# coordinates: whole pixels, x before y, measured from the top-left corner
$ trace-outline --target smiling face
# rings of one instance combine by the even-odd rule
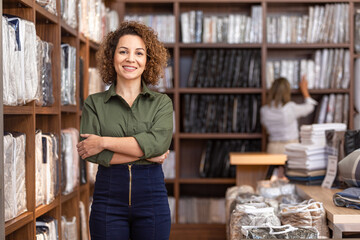
[[[145,44],[141,37],[134,35],[124,35],[119,39],[114,56],[114,67],[117,74],[117,81],[121,81],[136,80],[141,81],[141,76],[145,69],[147,56],[146,53],[146,49]]]

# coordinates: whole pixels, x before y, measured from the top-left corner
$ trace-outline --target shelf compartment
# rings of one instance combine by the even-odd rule
[[[59,17],[51,13],[44,8],[38,4],[35,4],[36,16],[36,21],[37,23],[42,22],[48,23],[50,22],[56,24],[59,22]]]
[[[21,228],[27,224],[33,221],[33,212],[26,212],[13,219],[6,222],[5,223],[5,235],[11,234],[12,233]]]
[[[180,88],[179,91],[182,94],[240,94],[250,94],[255,93],[261,94],[263,90],[260,88],[187,88],[183,87],[185,88]]]
[[[69,36],[76,37],[78,36],[78,30],[73,28],[69,25],[62,19],[61,20],[61,27],[62,35],[64,35],[64,34]]]
[[[35,218],[37,218],[52,210],[58,206],[59,206],[59,199],[57,196],[54,201],[47,205],[42,205],[38,206],[35,210]]]
[[[26,106],[5,106],[4,104],[3,109],[3,111],[6,116],[6,114],[11,115],[11,114],[15,115],[19,115],[32,114],[33,112],[33,106],[28,105]]]
[[[236,183],[236,179],[234,178],[182,178],[179,180],[180,184],[234,184]]]
[[[179,135],[180,139],[260,139],[262,138],[262,134],[260,133],[180,133]]]
[[[331,43],[315,43],[293,44],[269,44],[271,43],[267,44],[267,49],[314,49],[333,48],[350,48],[350,44],[348,43],[341,43],[337,44]]]
[[[179,43],[179,47],[182,48],[186,49],[197,48],[195,49],[202,48],[233,48],[231,49],[237,48],[241,49],[242,48],[248,49],[249,48],[261,48],[262,46],[262,44],[255,44],[257,43],[251,44],[238,44],[220,43]]]

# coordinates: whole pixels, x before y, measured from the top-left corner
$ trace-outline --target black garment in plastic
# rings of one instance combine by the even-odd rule
[[[344,146],[345,156],[346,156],[355,150],[359,148],[360,148],[360,130],[347,130],[345,133],[345,141]]]

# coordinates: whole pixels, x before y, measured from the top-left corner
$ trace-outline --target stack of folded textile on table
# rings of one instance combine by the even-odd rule
[[[341,123],[327,123],[325,124],[319,124],[305,125],[301,126],[300,136],[301,138],[301,143],[293,143],[285,145],[285,153],[288,159],[286,165],[286,177],[293,183],[298,183],[308,185],[321,185],[326,173],[328,158],[327,160],[326,138],[325,131],[328,130],[342,131],[346,130],[346,125]]]

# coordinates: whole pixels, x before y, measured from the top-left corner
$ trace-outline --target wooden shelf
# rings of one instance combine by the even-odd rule
[[[17,7],[15,8],[28,7],[32,7],[34,3],[33,2],[32,0],[3,0],[3,8],[13,8]]]
[[[262,134],[260,133],[180,133],[179,136],[180,139],[260,139],[262,138]]]
[[[234,184],[236,183],[236,179],[234,178],[181,178],[179,181],[180,184]]]
[[[79,32],[78,34],[80,41],[82,44],[86,44],[86,38],[83,33],[81,33]]]
[[[195,239],[209,239],[214,240],[221,239],[225,239],[226,233],[226,228],[225,224],[172,224],[171,227],[170,239],[172,240]]]
[[[15,115],[19,115],[32,114],[33,112],[33,106],[3,106],[3,110],[4,114],[8,114],[8,115],[12,114]]]
[[[350,89],[309,89],[309,93],[312,94],[327,94],[336,93],[334,94],[341,93],[349,93],[350,91]],[[295,94],[301,94],[301,91],[297,89],[294,89],[290,91],[292,92],[290,93]]]
[[[73,192],[70,193],[66,195],[62,195],[61,198],[61,202],[62,204],[77,196],[78,192],[78,187],[76,187]]]
[[[253,48],[261,48],[262,46],[262,44],[237,44],[219,43],[179,43],[179,47],[182,48],[187,49],[196,48],[194,49],[203,48],[246,48],[244,49]]]
[[[62,19],[61,20],[61,32],[62,36],[68,36],[77,37],[78,35],[78,30],[73,28],[69,25]]]
[[[269,44],[271,43],[267,44],[267,48],[271,50],[274,49],[313,49],[332,48],[350,48],[350,43],[335,44],[331,43],[327,43],[323,44],[319,43],[315,43],[295,44]]]
[[[263,90],[260,88],[180,88],[179,91],[179,93],[184,94],[249,94],[251,93],[258,94],[262,93]]]
[[[89,42],[90,49],[96,51],[99,49],[100,45],[100,44],[90,39]]]
[[[49,107],[40,107],[36,106],[35,109],[35,113],[38,114],[43,114],[52,115],[59,114],[59,109],[56,107],[51,106]]]
[[[35,209],[35,218],[37,218],[41,216],[54,209],[54,208],[59,206],[59,197],[56,197],[54,201],[47,205],[41,205]]]
[[[59,21],[59,17],[54,15],[38,4],[36,2],[35,6],[36,14],[36,22],[39,23],[39,22],[50,23],[57,24]]]
[[[6,222],[5,223],[5,235],[6,235],[10,234],[26,225],[27,224],[33,221],[33,212],[26,212],[13,219]]]
[[[67,105],[65,106],[61,106],[61,112],[63,112],[76,113],[77,111],[77,106],[71,105]]]

